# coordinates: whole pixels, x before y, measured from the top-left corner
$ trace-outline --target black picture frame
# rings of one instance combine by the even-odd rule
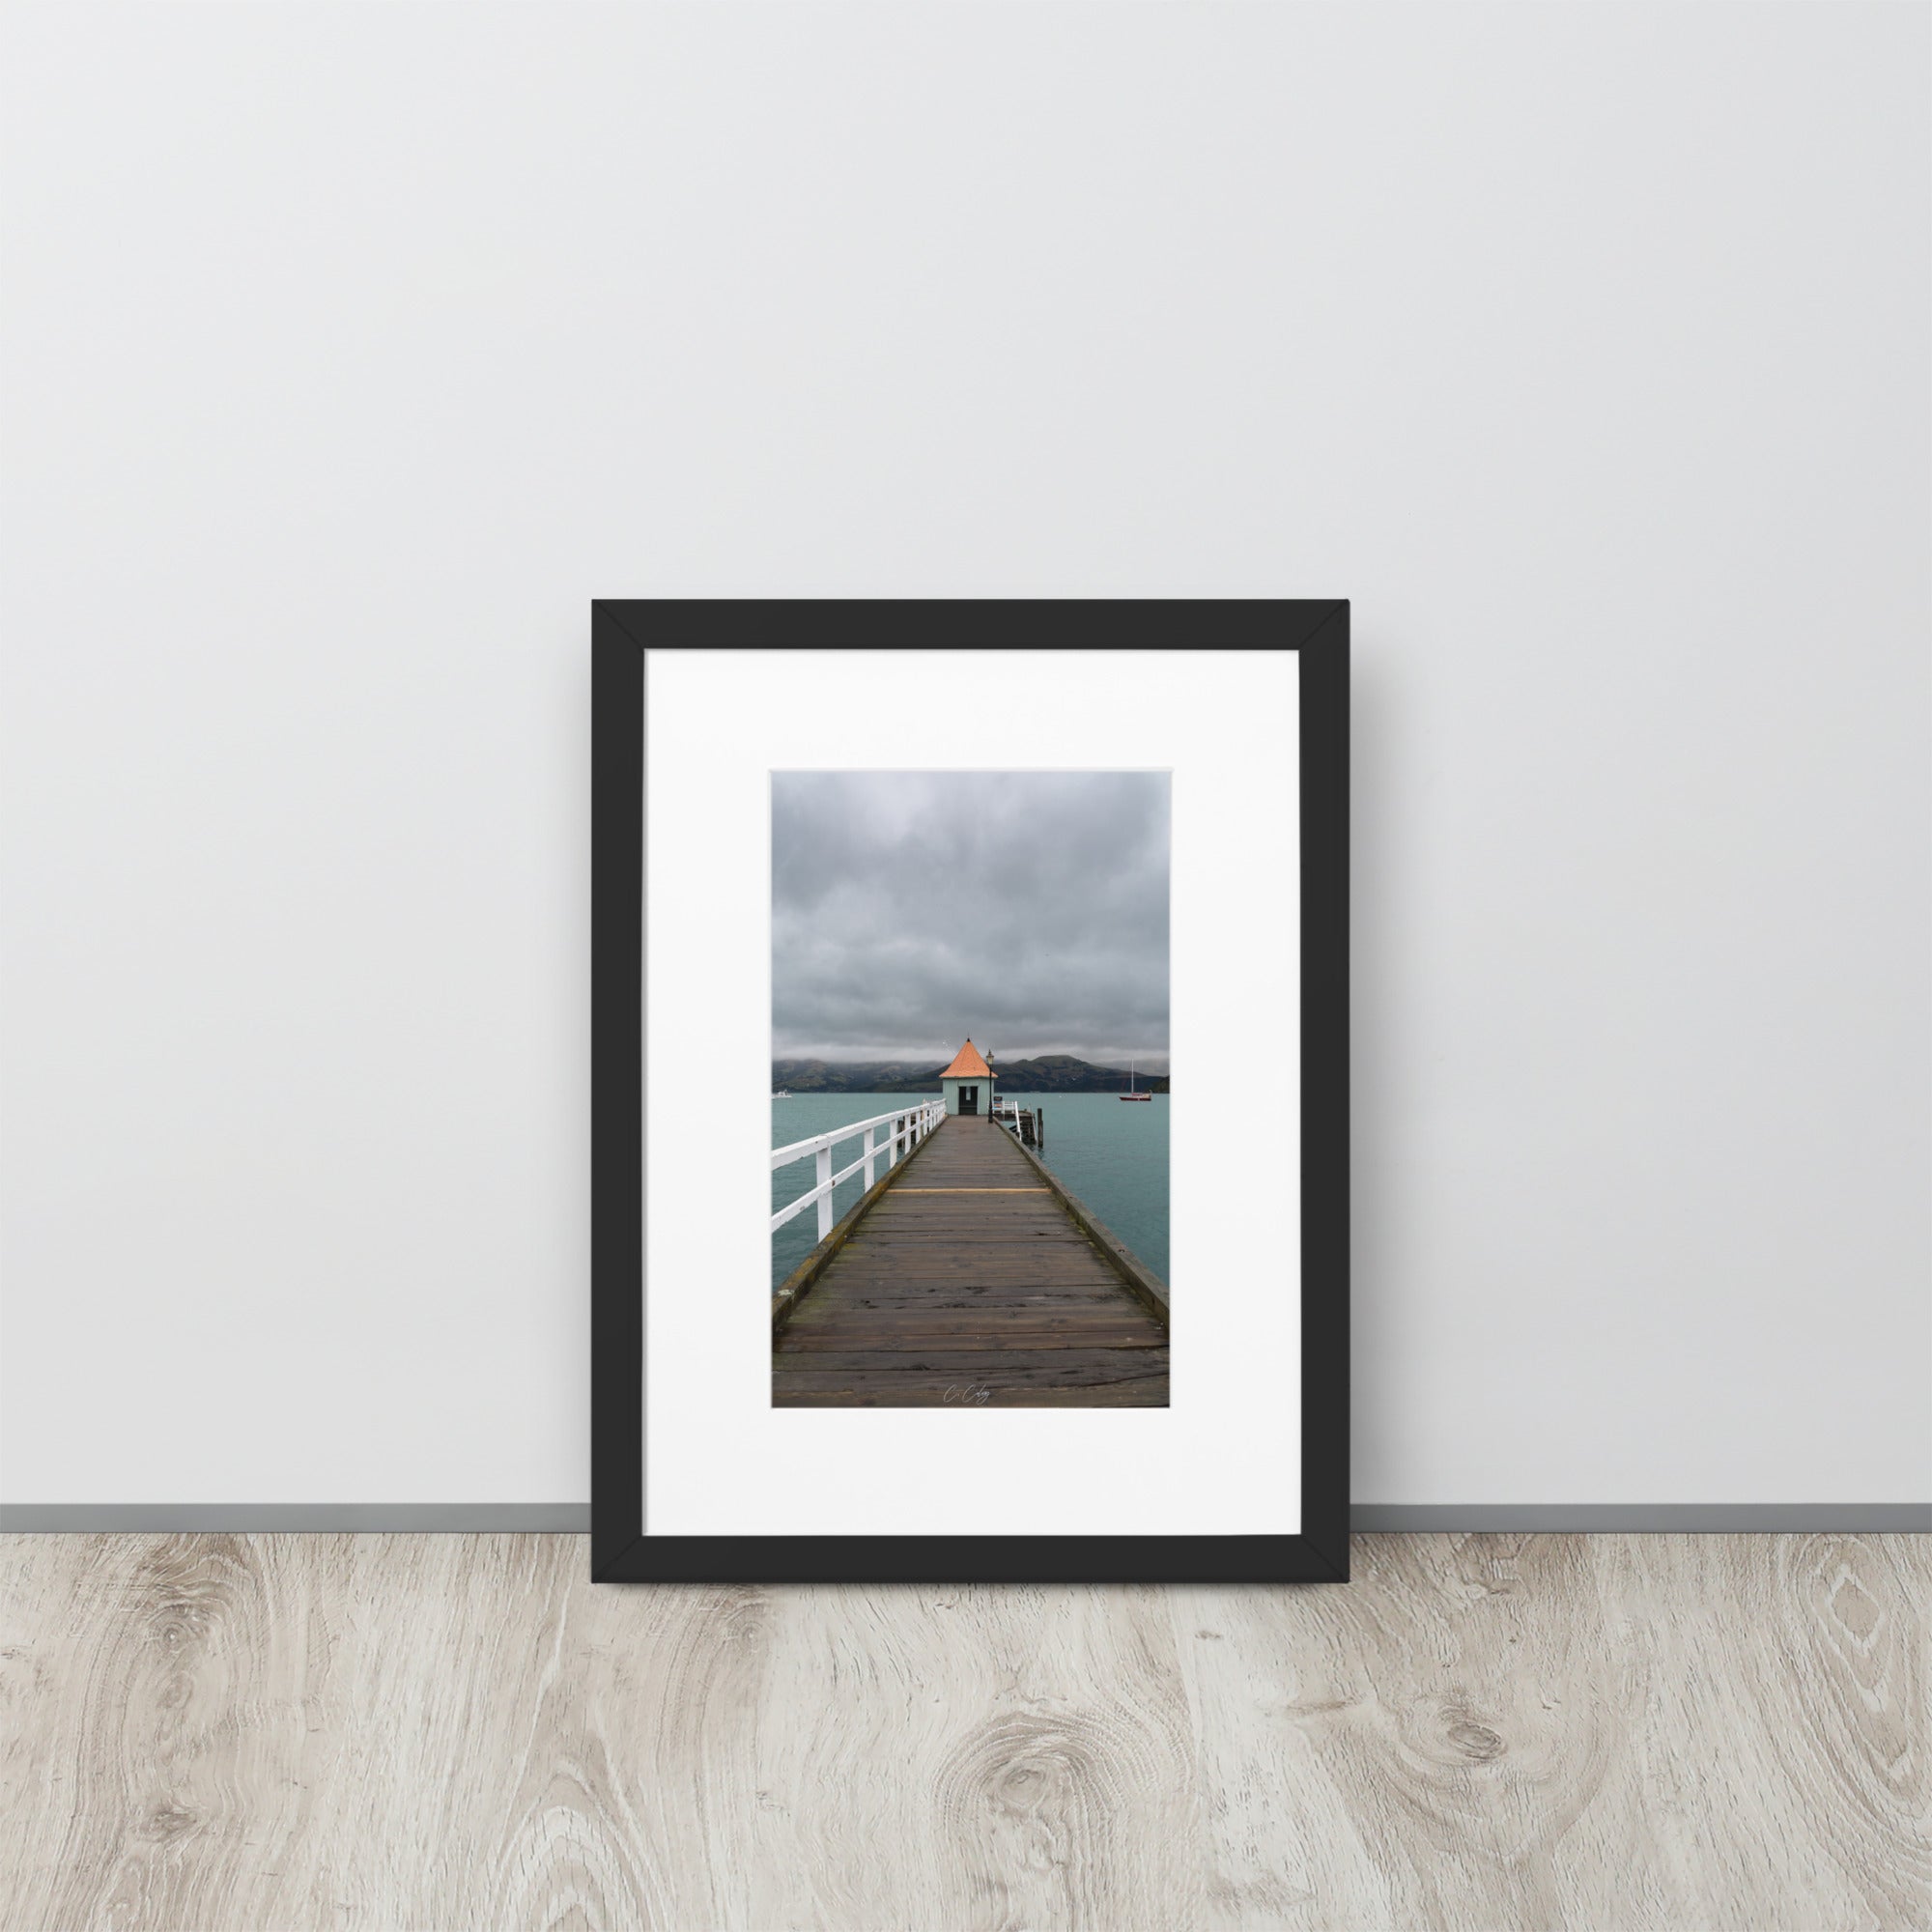
[[[592,1577],[611,1582],[1342,1582],[1348,1577],[1349,1312],[1349,608],[1348,600],[1039,602],[597,600],[592,606]],[[1299,760],[1301,864],[1301,1530],[1292,1535],[648,1536],[642,1525],[645,1175],[643,1171],[644,699],[645,649],[1068,649],[1085,639],[1103,649],[1175,649],[1177,640],[1218,650],[1296,651],[1300,657]]]

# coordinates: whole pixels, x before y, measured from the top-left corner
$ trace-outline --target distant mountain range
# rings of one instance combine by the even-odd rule
[[[794,1093],[911,1093],[938,1094],[944,1063],[887,1062],[852,1063],[816,1060],[775,1060],[772,1064],[773,1090]],[[1067,1055],[1047,1055],[1026,1060],[994,1062],[998,1089],[1005,1093],[1111,1093],[1126,1091],[1128,1069],[1099,1066]],[[1135,1087],[1158,1094],[1169,1093],[1169,1076],[1141,1074],[1135,1078]]]

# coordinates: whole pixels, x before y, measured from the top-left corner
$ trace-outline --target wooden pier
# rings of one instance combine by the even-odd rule
[[[773,1403],[779,1406],[1165,1406],[1168,1403],[1168,1341],[1164,1290],[1024,1151],[1011,1131],[986,1117],[949,1118],[867,1194],[780,1293],[773,1343]]]

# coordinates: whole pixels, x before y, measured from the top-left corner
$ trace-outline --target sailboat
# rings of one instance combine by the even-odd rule
[[[1135,1065],[1130,1059],[1129,1090],[1116,1097],[1123,1101],[1132,1101],[1151,1102],[1152,1095],[1150,1091],[1134,1091]]]

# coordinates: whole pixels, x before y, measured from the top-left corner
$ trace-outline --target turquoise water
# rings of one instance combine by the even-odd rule
[[[1044,1110],[1045,1143],[1038,1151],[1046,1166],[1163,1282],[1169,1282],[1169,1095],[1158,1094],[1148,1104],[1122,1104],[1114,1094],[1003,1094],[1001,1100]],[[831,1093],[770,1101],[774,1149],[901,1107],[920,1096]],[[772,1236],[772,1287],[776,1287],[809,1253],[817,1240],[815,1208],[808,1208]],[[771,1208],[774,1213],[814,1184],[810,1158],[776,1170],[771,1177]],[[863,1171],[834,1190],[835,1220],[848,1211],[863,1192]],[[861,1138],[857,1135],[833,1148],[834,1171],[858,1158]]]

